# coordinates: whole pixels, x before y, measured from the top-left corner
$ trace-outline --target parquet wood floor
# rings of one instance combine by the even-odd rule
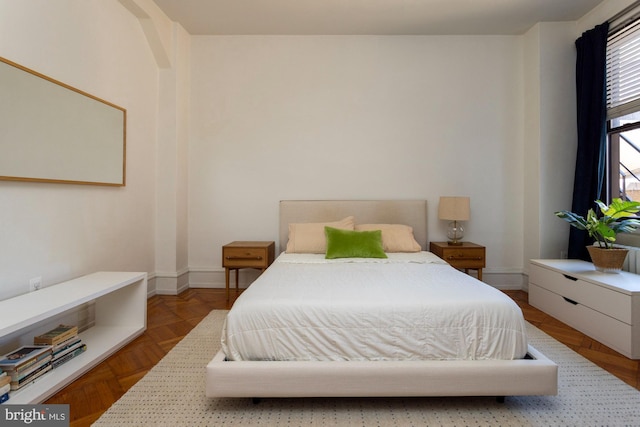
[[[182,339],[196,325],[213,309],[228,309],[234,300],[235,294],[231,291],[232,299],[227,304],[224,289],[190,289],[177,296],[154,296],[148,300],[148,319],[145,333],[77,380],[50,398],[46,403],[63,403],[70,404],[71,419],[70,426],[75,427],[89,426],[133,385],[140,379]],[[522,291],[504,291],[519,304],[527,320],[545,332],[640,391],[640,361],[628,359],[529,305],[527,293]]]

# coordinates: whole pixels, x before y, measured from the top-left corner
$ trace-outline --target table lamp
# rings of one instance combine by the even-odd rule
[[[447,238],[448,236],[448,245],[462,245],[461,239],[463,238],[464,229],[458,221],[468,221],[470,218],[470,197],[440,197],[438,213],[439,219],[451,221],[448,225]]]

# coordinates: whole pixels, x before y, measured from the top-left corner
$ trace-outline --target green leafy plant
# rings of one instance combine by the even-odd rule
[[[640,202],[623,200],[616,198],[608,205],[599,200],[595,201],[600,209],[601,215],[599,216],[595,213],[594,209],[589,209],[586,218],[580,215],[567,211],[559,211],[554,214],[578,229],[587,231],[590,237],[594,238],[598,243],[599,247],[607,249],[612,249],[618,233],[623,233],[635,231],[640,225],[640,220],[634,217],[640,210]]]

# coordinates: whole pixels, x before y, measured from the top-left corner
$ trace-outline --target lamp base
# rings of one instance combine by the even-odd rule
[[[448,241],[448,245],[453,246],[458,246],[462,245],[462,239],[464,235],[464,230],[461,224],[460,224],[455,220],[448,224],[448,229],[447,233]]]

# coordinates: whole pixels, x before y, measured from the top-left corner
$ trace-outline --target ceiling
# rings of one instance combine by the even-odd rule
[[[191,35],[455,35],[521,35],[538,22],[569,21],[578,20],[603,0],[153,0],[170,19],[180,23]]]

